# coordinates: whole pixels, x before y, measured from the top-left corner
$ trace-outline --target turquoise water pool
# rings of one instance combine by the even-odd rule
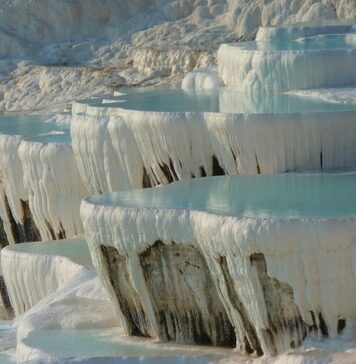
[[[94,105],[100,107],[121,108],[131,110],[136,110],[152,112],[207,112],[244,113],[263,113],[326,112],[335,111],[356,110],[356,104],[339,104],[316,99],[304,98],[289,94],[245,94],[229,88],[221,88],[216,90],[202,91],[187,91],[180,89],[160,89],[155,89],[127,90],[127,94],[110,98],[110,103],[98,103]]]
[[[221,357],[225,354],[223,350],[220,351],[209,348],[205,350],[201,347],[193,346],[181,346],[180,348],[176,345],[156,344],[151,341],[142,339],[128,339],[123,338],[120,329],[113,328],[111,329],[104,329],[74,330],[70,329],[52,330],[40,330],[32,332],[24,341],[30,347],[38,348],[42,351],[52,356],[61,358],[76,357],[115,357],[119,360],[125,358],[131,363],[147,362],[157,364],[188,363],[204,364],[211,362],[215,358]]]
[[[87,198],[89,202],[101,205],[111,205],[123,207],[139,207],[169,209],[177,208],[206,211],[215,213],[251,217],[267,217],[288,218],[311,217],[356,217],[356,173],[336,173],[334,174],[287,174],[244,176],[226,176],[201,178],[177,182],[170,185],[148,189],[122,192]]]
[[[58,143],[68,143],[71,141],[70,132],[70,124],[62,123],[57,123],[51,116],[45,115],[0,115],[0,134],[13,135],[21,135],[26,140],[47,143],[57,142]]]
[[[269,51],[308,51],[329,50],[342,49],[347,50],[356,49],[356,41],[354,37],[356,33],[349,33],[345,34],[326,34],[307,37],[302,37],[296,40],[267,42],[253,41],[249,41],[236,43],[236,47],[246,50]]]
[[[77,263],[84,265],[91,265],[91,259],[89,249],[86,241],[84,237],[83,238],[79,238],[60,240],[40,242],[34,242],[30,244],[24,243],[12,245],[6,248],[20,253],[24,253],[40,255],[48,255],[61,256],[66,257]]]

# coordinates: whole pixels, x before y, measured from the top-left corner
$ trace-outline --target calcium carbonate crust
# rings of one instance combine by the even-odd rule
[[[81,176],[90,194],[118,191],[164,184],[178,180],[207,175],[226,174],[230,175],[245,174],[270,173],[316,169],[326,169],[349,168],[356,165],[354,140],[356,136],[354,111],[297,113],[253,114],[206,113],[180,112],[151,112],[121,109],[108,106],[98,107],[74,102],[71,133],[73,149]],[[232,100],[224,100],[228,103]]]
[[[168,251],[178,245],[184,250],[193,247],[204,257],[208,269],[204,272],[212,277],[219,298],[235,331],[236,345],[239,351],[269,354],[282,353],[292,347],[300,345],[307,335],[335,337],[345,326],[352,329],[355,325],[354,319],[356,303],[352,293],[355,288],[355,254],[356,222],[354,218],[303,218],[297,219],[255,218],[222,215],[192,210],[141,208],[126,208],[104,202],[106,197],[84,199],[81,206],[81,216],[94,264],[114,303],[126,331],[131,329],[130,323],[118,303],[117,293],[108,280],[113,277],[101,252],[115,250],[126,262],[130,280],[146,314],[148,335],[161,337],[162,323],[154,313],[157,303],[154,298],[155,292],[161,290],[158,278],[148,283],[147,268],[142,259],[160,244],[167,246]],[[200,295],[199,279],[191,281],[193,294]],[[171,287],[179,283],[179,275],[185,273],[177,270],[173,281],[167,284]],[[178,308],[181,297],[176,297]],[[275,307],[273,302],[279,302]]]
[[[18,136],[0,135],[0,145],[1,155],[0,159],[1,207],[1,216],[9,243],[29,241],[55,239],[74,236],[82,232],[82,226],[78,214],[80,199],[87,194],[77,170],[71,144],[28,142]]]

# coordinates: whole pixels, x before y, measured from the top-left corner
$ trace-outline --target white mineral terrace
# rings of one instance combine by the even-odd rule
[[[356,23],[355,19],[346,19],[342,20],[322,20],[309,23],[299,23],[283,26],[270,26],[260,27],[256,35],[256,41],[262,41],[283,42],[295,40],[302,38],[311,37],[319,35],[329,35],[353,33],[356,33]]]
[[[93,358],[91,363],[114,363],[117,357],[128,357],[131,363],[142,363],[143,359],[148,363],[190,363],[203,364],[210,360],[217,361],[222,358],[233,358],[240,360],[239,356],[225,350],[196,347],[158,344],[152,340],[123,337],[122,329],[107,295],[92,266],[91,259],[86,241],[82,235],[69,240],[15,244],[1,250],[1,265],[12,305],[18,318],[11,324],[0,323],[0,337],[7,335],[9,340],[17,340],[16,357],[18,363],[39,360],[49,363],[60,361],[70,362],[72,357],[74,361],[82,357]],[[0,362],[6,358],[0,356]]]
[[[16,242],[70,238],[84,231],[87,241],[82,237],[62,241],[11,245],[1,250],[0,293],[7,316],[16,313],[13,329],[16,334],[18,362],[40,359],[47,361],[80,356],[97,358],[130,356],[133,363],[142,355],[154,362],[156,354],[160,362],[197,362],[231,359],[229,355],[251,354],[257,356],[282,354],[282,363],[288,350],[308,346],[322,338],[331,343],[346,339],[352,343],[356,334],[355,308],[356,270],[356,142],[356,24],[352,20],[260,28],[255,41],[222,44],[218,52],[218,65],[189,72],[182,81],[181,88],[122,89],[111,96],[73,102],[71,115],[0,115],[0,247]],[[197,348],[154,346],[154,340],[185,344],[201,344],[225,348],[207,350]],[[138,336],[142,339],[123,339],[122,335]],[[222,174],[230,176],[195,178]],[[303,174],[281,172],[310,171]]]
[[[73,148],[81,176],[90,193],[125,190],[150,185],[164,184],[171,181],[221,173],[232,174],[271,173],[312,169],[331,169],[352,167],[356,165],[356,117],[355,104],[328,102],[322,100],[285,94],[273,95],[248,95],[224,88],[214,90],[194,90],[188,91],[169,89],[131,92],[114,98],[107,102],[93,104],[77,103],[73,104],[73,116],[71,129]]]
[[[41,300],[57,290],[62,285],[86,266],[92,266],[86,241],[82,236],[71,240],[51,241],[47,242],[25,243],[7,246],[1,250],[1,266],[2,272],[12,306],[16,315],[24,313]]]
[[[36,115],[1,115],[0,120],[0,143],[1,209],[0,213],[9,242],[17,242],[53,239],[66,236],[71,237],[83,231],[77,212],[79,207],[80,198],[84,196],[86,192],[78,173],[70,142],[70,124],[57,121],[55,117]]]
[[[243,92],[255,93],[260,91],[269,92],[282,92],[292,90],[331,87],[354,84],[356,83],[356,72],[354,66],[356,59],[356,44],[353,38],[348,34],[322,34],[290,41],[266,42],[245,42],[221,45],[218,52],[218,62],[219,74],[226,85],[234,87]],[[337,66],[342,64],[342,68]]]
[[[355,330],[355,278],[356,198],[353,192],[356,186],[356,173],[324,174],[212,177],[174,183],[168,186],[109,194],[85,199],[81,206],[81,215],[94,264],[115,305],[127,333],[133,331],[132,322],[120,295],[120,286],[126,282],[118,270],[127,271],[137,296],[132,299],[131,316],[140,306],[144,314],[137,312],[136,329],[145,335],[183,342],[195,341],[194,330],[200,330],[208,336],[207,342],[228,346],[232,336],[239,351],[276,354],[301,344],[307,335],[333,337],[345,330]],[[175,303],[174,307],[168,306],[164,322],[159,313],[162,308],[159,294]],[[203,293],[214,285],[216,296]],[[235,334],[223,335],[230,324]],[[218,297],[218,301],[212,307],[208,297]],[[214,321],[214,317],[220,306],[220,320]],[[191,315],[189,321],[184,321],[185,315]]]

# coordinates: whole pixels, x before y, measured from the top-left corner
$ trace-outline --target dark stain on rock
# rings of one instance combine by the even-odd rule
[[[171,183],[175,181],[178,181],[179,179],[174,168],[174,167],[173,163],[171,159],[169,159],[169,165],[165,164],[166,163],[160,164],[160,167],[167,180],[168,183]]]
[[[329,336],[328,332],[328,328],[323,317],[321,313],[320,312],[318,316],[319,318],[319,328],[323,337],[327,337]]]
[[[9,243],[4,227],[3,221],[0,217],[0,250],[4,247],[8,245],[9,245]]]
[[[148,188],[152,187],[151,180],[147,172],[146,168],[143,168],[143,172],[142,187],[144,188]]]
[[[282,341],[282,337],[290,335],[290,346],[293,348],[301,345],[307,334],[310,328],[302,319],[300,312],[294,300],[293,289],[286,283],[280,281],[267,275],[267,267],[265,257],[261,252],[250,256],[251,265],[255,267],[258,274],[258,276],[263,292],[265,302],[267,309],[269,328],[264,331],[264,340],[273,354],[278,354],[275,342]]]
[[[136,290],[133,286],[129,271],[128,272],[127,258],[119,254],[116,248],[104,245],[100,245],[99,249],[100,253],[99,259],[100,259],[104,268],[104,273],[108,275],[106,282],[109,282],[109,292],[115,304],[119,306],[122,313],[126,321],[129,331],[127,334],[137,336],[149,336],[149,325],[142,303],[141,299]]]
[[[23,212],[23,223],[21,224],[17,223],[14,218],[6,195],[4,196],[5,206],[5,212],[10,222],[11,230],[15,243],[31,242],[36,241],[40,241],[41,237],[39,232],[35,224],[30,210],[28,201],[21,200],[21,205]]]
[[[257,154],[255,154],[256,168],[257,174],[261,174],[261,171],[260,166],[258,160]]]
[[[0,276],[0,294],[1,300],[5,309],[7,319],[12,319],[14,316],[14,311],[11,304],[8,293],[3,276],[1,274]]]
[[[159,324],[159,339],[167,341],[171,340],[179,342],[234,347],[236,343],[235,333],[232,325],[219,298],[204,257],[198,249],[192,246],[177,244],[166,245],[159,240],[153,245],[140,255],[140,261],[154,308],[156,318]]]

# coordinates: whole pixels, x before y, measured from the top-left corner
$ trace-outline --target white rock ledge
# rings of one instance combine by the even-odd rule
[[[107,104],[100,106],[89,105],[82,103],[74,103],[71,133],[73,149],[80,174],[90,194],[118,191],[157,185],[179,180],[208,175],[268,174],[272,173],[318,169],[325,170],[356,167],[356,111],[344,111],[280,113],[252,113],[164,112],[129,110]],[[222,104],[228,104],[235,101],[221,99]]]
[[[1,267],[10,300],[16,316],[22,314],[53,292],[83,269],[83,267],[92,265],[86,242],[83,237],[79,237],[69,240],[63,240],[56,242],[36,242],[29,244],[25,243],[8,246],[1,250]]]
[[[218,61],[219,75],[227,86],[235,87],[240,91],[253,93],[261,90],[267,92],[283,92],[293,90],[343,86],[356,83],[356,73],[354,65],[356,61],[356,49],[350,44],[344,48],[300,49],[274,49],[262,42],[245,42],[256,45],[256,49],[248,49],[242,41],[234,45],[226,44],[221,45],[218,52]]]

